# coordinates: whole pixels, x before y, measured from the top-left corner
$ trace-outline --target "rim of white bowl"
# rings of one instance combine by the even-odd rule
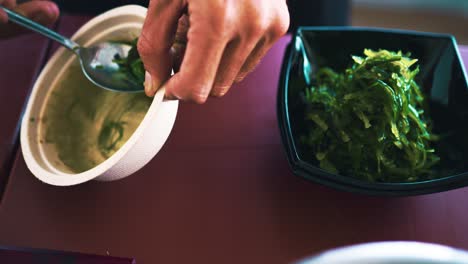
[[[56,169],[52,172],[43,168],[37,161],[37,157],[33,156],[28,135],[30,128],[30,123],[31,109],[36,100],[39,85],[47,75],[51,74],[50,71],[58,59],[64,56],[65,48],[61,47],[46,64],[35,83],[31,94],[29,98],[26,110],[23,116],[20,139],[22,151],[27,166],[36,178],[46,183],[59,186],[66,186],[79,184],[91,180],[100,176],[120,161],[124,156],[136,143],[139,138],[150,122],[154,122],[164,96],[164,90],[160,88],[154,97],[149,109],[140,124],[124,145],[110,157],[98,165],[86,171],[79,173],[66,173]],[[104,21],[124,15],[135,15],[143,19],[146,15],[147,9],[141,6],[135,5],[128,5],[112,9],[90,20],[84,25],[73,35],[72,39],[78,38]],[[44,162],[49,164],[53,168],[54,166],[43,156]],[[51,88],[46,89],[47,94],[54,86],[51,84]],[[129,21],[130,24],[136,21]],[[45,102],[47,97],[43,97]],[[92,38],[88,41],[92,42]],[[142,26],[144,24],[138,23]]]
[[[419,264],[423,263],[428,264],[464,264],[468,263],[468,252],[454,248],[438,244],[413,241],[383,241],[379,242],[372,242],[342,247],[326,251],[310,258],[304,259],[295,264],[330,264],[334,263],[347,264],[359,264],[363,263],[370,264]]]

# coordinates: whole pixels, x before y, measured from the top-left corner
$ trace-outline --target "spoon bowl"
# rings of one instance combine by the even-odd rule
[[[138,83],[127,75],[115,61],[115,58],[126,58],[132,46],[124,43],[107,42],[103,42],[87,48],[80,48],[77,52],[80,59],[80,64],[83,72],[89,80],[99,87],[113,91],[124,92],[139,92],[144,90],[143,83]]]

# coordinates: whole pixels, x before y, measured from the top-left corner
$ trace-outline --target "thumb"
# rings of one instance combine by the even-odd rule
[[[148,11],[142,31],[138,41],[138,51],[143,62],[147,73],[145,83],[145,93],[149,96],[153,96],[159,88],[170,76],[173,63],[171,53],[171,47],[174,41],[175,35],[177,28],[179,18],[183,12],[183,1],[179,0],[168,1],[156,0],[151,0],[148,9]]]

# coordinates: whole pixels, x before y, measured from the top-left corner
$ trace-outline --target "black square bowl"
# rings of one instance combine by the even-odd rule
[[[372,195],[403,196],[440,192],[468,185],[468,83],[462,60],[454,37],[450,35],[372,28],[334,27],[304,27],[298,29],[293,36],[283,60],[277,100],[278,121],[282,139],[290,166],[295,174],[318,183],[340,190]],[[441,160],[436,169],[437,179],[406,183],[394,183],[368,182],[348,176],[333,174],[320,169],[314,157],[299,140],[300,136],[305,133],[304,116],[305,107],[300,97],[300,93],[307,86],[305,70],[310,67],[309,62],[316,68],[327,66],[339,72],[350,66],[350,55],[359,55],[366,49],[385,49],[397,51],[411,52],[413,58],[417,58],[421,70],[416,80],[428,99],[430,116],[433,121],[433,133],[447,135],[434,146]],[[306,55],[309,59],[304,61]]]

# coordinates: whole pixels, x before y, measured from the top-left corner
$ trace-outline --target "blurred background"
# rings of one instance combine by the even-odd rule
[[[459,44],[463,44],[468,45],[468,0],[352,0],[350,10],[350,23],[354,26],[370,26],[409,29],[414,30],[447,33],[455,35]]]
[[[291,31],[300,25],[347,25],[409,29],[414,30],[445,33],[449,33],[455,35],[459,43],[468,45],[468,0],[288,0],[292,19]],[[148,5],[149,0],[55,0],[65,13],[84,14],[97,14],[116,6],[127,4],[139,4],[144,6]]]

